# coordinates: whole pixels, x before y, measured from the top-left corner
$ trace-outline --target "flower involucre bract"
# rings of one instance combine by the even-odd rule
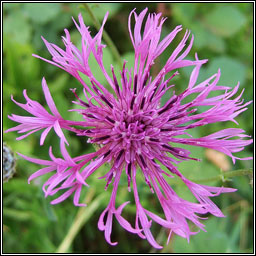
[[[155,60],[172,42],[183,27],[178,26],[160,41],[161,30],[165,19],[161,18],[161,14],[149,14],[146,18],[147,8],[137,15],[134,9],[130,14],[128,25],[130,37],[135,51],[134,69],[128,70],[124,61],[119,82],[112,67],[103,66],[103,54],[102,33],[108,14],[106,14],[101,28],[93,38],[80,13],[79,24],[74,20],[76,26],[81,35],[81,51],[71,43],[69,31],[65,29],[64,50],[42,38],[52,57],[52,61],[33,55],[67,71],[83,85],[85,101],[78,96],[75,89],[72,90],[78,101],[72,103],[80,105],[80,109],[72,109],[83,116],[84,121],[73,121],[63,119],[57,110],[44,78],[42,84],[46,101],[52,113],[51,115],[37,102],[30,99],[24,91],[27,103],[23,104],[13,101],[32,115],[32,117],[13,115],[9,116],[10,119],[21,124],[8,130],[26,134],[18,138],[21,139],[34,132],[44,129],[41,135],[40,145],[42,146],[48,133],[52,127],[60,139],[60,149],[64,159],[54,157],[51,146],[49,152],[51,160],[36,159],[19,154],[27,160],[45,166],[30,176],[29,181],[47,173],[53,173],[43,186],[44,196],[53,196],[59,191],[65,191],[50,203],[57,204],[74,194],[73,198],[75,206],[84,206],[78,202],[82,186],[88,186],[86,181],[99,167],[108,162],[111,167],[105,172],[106,188],[113,182],[113,188],[109,204],[99,218],[98,228],[104,232],[106,241],[113,246],[118,242],[111,242],[112,221],[114,216],[123,228],[148,240],[151,245],[158,249],[162,248],[155,240],[150,230],[152,220],[169,230],[169,239],[172,232],[189,240],[190,235],[197,234],[189,229],[188,220],[204,231],[204,225],[199,221],[200,215],[209,213],[219,217],[224,216],[218,207],[209,199],[222,193],[233,192],[237,189],[201,185],[191,182],[177,169],[178,162],[190,160],[199,161],[190,156],[190,151],[181,147],[184,145],[192,145],[198,147],[210,148],[222,152],[232,158],[233,162],[239,158],[233,155],[252,143],[252,139],[245,139],[244,130],[237,128],[224,129],[204,137],[194,138],[189,133],[190,129],[217,122],[232,121],[236,123],[235,117],[245,110],[251,102],[245,103],[241,99],[242,93],[232,100],[239,88],[239,84],[233,88],[217,85],[221,74],[220,70],[205,81],[197,83],[200,68],[208,60],[199,60],[197,54],[194,61],[185,59],[193,45],[193,35],[188,44],[190,32],[186,30],[185,35],[157,75],[153,78],[150,73]],[[128,182],[128,190],[133,192],[136,205],[136,218],[134,227],[121,215],[123,208],[130,202],[125,202],[116,209],[115,201],[120,179],[126,175]],[[64,129],[74,132],[78,136],[89,137],[88,142],[99,146],[96,152],[72,158],[66,150],[68,143],[62,131]],[[164,219],[144,208],[140,201],[136,180],[138,172],[142,174],[151,191],[155,193],[163,210]],[[177,176],[182,180],[197,199],[197,203],[190,202],[179,197],[168,183],[165,177]],[[194,66],[187,88],[181,94],[176,95],[172,81],[173,77],[178,75],[178,69],[187,66]],[[109,85],[113,89],[107,90],[94,76],[89,64],[89,55],[94,56]],[[161,107],[161,99],[171,87],[173,92],[168,101]],[[198,106],[209,106],[207,111],[197,112]],[[210,97],[211,91],[222,91],[218,96]],[[183,103],[191,94],[196,95],[193,100]],[[89,77],[89,84],[82,79],[81,73]],[[134,26],[131,25],[133,16],[135,19]],[[248,157],[241,160],[252,159]],[[165,170],[160,166],[166,166]],[[144,18],[145,24],[142,29]]]

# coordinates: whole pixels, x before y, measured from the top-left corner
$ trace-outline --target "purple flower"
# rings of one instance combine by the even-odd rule
[[[148,14],[143,30],[142,25],[147,9],[137,15],[133,9],[129,17],[129,31],[135,54],[135,61],[133,70],[127,70],[125,60],[121,72],[121,81],[117,80],[113,66],[111,66],[111,76],[108,72],[110,67],[104,67],[102,59],[104,46],[101,41],[103,29],[108,13],[98,33],[93,38],[79,14],[79,25],[74,21],[77,28],[81,35],[81,51],[71,43],[69,31],[65,29],[64,50],[42,38],[53,59],[47,60],[41,57],[33,55],[67,71],[83,85],[85,101],[78,97],[75,89],[72,90],[81,109],[71,109],[84,117],[84,121],[78,122],[63,119],[57,110],[44,79],[42,83],[46,101],[52,113],[48,113],[39,103],[28,98],[25,90],[24,95],[28,103],[22,104],[12,100],[34,117],[11,115],[10,119],[21,124],[8,131],[29,132],[17,139],[22,139],[32,133],[44,129],[41,136],[40,145],[44,143],[47,134],[53,127],[60,140],[60,147],[63,158],[54,157],[51,146],[49,152],[51,161],[32,158],[19,154],[27,160],[45,166],[30,176],[29,181],[52,171],[52,175],[43,186],[44,196],[53,196],[59,191],[65,191],[50,203],[54,204],[59,203],[74,194],[74,205],[81,206],[79,199],[82,186],[88,186],[86,181],[99,167],[108,162],[112,164],[103,177],[106,181],[106,190],[112,181],[113,188],[109,204],[99,218],[98,228],[104,232],[106,241],[113,246],[118,242],[111,242],[112,221],[114,216],[122,227],[128,231],[148,240],[151,245],[158,249],[162,248],[155,240],[150,230],[152,220],[169,230],[169,239],[172,232],[189,240],[190,235],[197,234],[189,229],[188,221],[192,222],[200,229],[204,230],[200,215],[210,213],[218,217],[224,217],[221,210],[209,199],[222,193],[233,192],[237,189],[200,185],[192,182],[182,175],[177,167],[180,162],[189,160],[200,161],[190,156],[190,151],[182,148],[182,144],[214,149],[224,153],[232,158],[233,162],[239,158],[232,154],[241,151],[248,145],[252,143],[252,139],[243,139],[250,136],[245,135],[243,130],[238,128],[228,128],[200,138],[194,138],[189,133],[190,129],[218,122],[231,121],[237,123],[234,118],[245,110],[249,103],[243,103],[242,94],[233,99],[239,88],[239,84],[233,88],[217,85],[221,74],[220,70],[215,74],[201,83],[197,83],[200,68],[208,60],[199,60],[197,54],[194,61],[185,59],[193,45],[193,35],[188,45],[189,32],[188,30],[159,73],[153,78],[150,72],[155,60],[171,43],[182,28],[178,26],[160,41],[161,30],[165,19],[161,19],[161,14]],[[115,201],[120,179],[127,176],[128,190],[132,187],[137,211],[134,227],[120,215],[129,201],[116,208]],[[88,142],[96,144],[100,147],[96,152],[72,158],[65,149],[68,143],[63,134],[63,129],[73,132],[78,136],[89,137]],[[163,218],[144,208],[140,200],[136,181],[137,173],[142,173],[149,188],[156,195],[163,210]],[[187,88],[179,96],[174,91],[169,100],[161,107],[161,98],[173,87],[172,78],[178,75],[177,69],[187,66],[194,66]],[[193,203],[180,198],[167,182],[166,177],[178,176],[199,202]],[[91,69],[88,60],[90,55],[94,56],[112,90],[108,90],[98,82]],[[201,113],[196,111],[198,106],[209,106],[208,110]],[[218,96],[208,96],[213,90],[223,92]],[[86,83],[81,77],[81,73],[89,77],[90,84]],[[193,100],[183,103],[191,94],[196,95]],[[135,19],[134,29],[130,26],[133,15]],[[162,169],[161,165],[165,166],[169,172]],[[241,160],[253,159],[248,157]]]
[[[49,114],[42,105],[37,102],[30,99],[27,95],[26,89],[23,92],[24,96],[27,101],[25,105],[17,102],[11,97],[12,101],[35,117],[23,116],[19,116],[14,114],[8,117],[12,120],[21,124],[17,126],[6,130],[6,132],[17,131],[20,133],[24,133],[28,132],[28,133],[17,138],[17,140],[21,140],[31,134],[42,129],[46,129],[42,133],[40,141],[40,145],[43,145],[45,139],[51,128],[55,128],[54,129],[56,133],[63,141],[67,142],[63,133],[60,127],[61,123],[66,122],[62,118],[57,109],[52,98],[46,83],[44,77],[42,81],[42,86],[46,101],[53,115]]]

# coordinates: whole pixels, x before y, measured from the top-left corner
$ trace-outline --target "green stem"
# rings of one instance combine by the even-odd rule
[[[252,175],[253,173],[253,171],[251,167],[250,169],[244,170],[246,169],[241,169],[233,171],[223,172],[221,174],[214,177],[209,178],[205,179],[193,180],[191,181],[199,183],[207,182],[216,181],[220,180],[225,181],[229,179],[230,178],[238,176]]]
[[[87,207],[80,207],[75,218],[68,232],[56,251],[56,253],[66,253],[68,250],[74,239],[82,227],[90,218],[101,204],[101,203],[104,197],[105,199],[105,194],[103,193],[93,200],[93,202]],[[83,203],[90,201],[93,196],[90,192],[85,199]],[[96,191],[91,192],[94,194],[95,192]]]
[[[114,43],[108,34],[104,29],[103,31],[103,38],[105,42],[106,42],[110,49],[117,62],[120,67],[121,69],[122,67],[122,62],[121,57]],[[100,22],[94,14],[90,7],[87,3],[84,3],[83,6],[86,10],[90,16],[93,22],[95,27],[99,30],[101,26]]]

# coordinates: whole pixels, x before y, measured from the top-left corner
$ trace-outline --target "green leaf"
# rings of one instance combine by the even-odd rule
[[[213,177],[219,174],[218,169],[207,161],[205,155],[205,149],[200,147],[183,145],[182,144],[182,148],[188,149],[191,153],[191,157],[193,157],[198,158],[202,160],[201,162],[194,161],[192,160],[183,162],[178,165],[178,169],[183,173],[186,178],[193,180],[203,179],[206,178]],[[207,183],[207,185],[216,185],[216,181],[211,182]]]
[[[15,41],[11,40],[7,37],[4,40],[5,64],[8,70],[6,74],[6,79],[10,85],[14,88],[20,88],[16,91],[20,93],[22,89],[29,89],[33,88],[32,92],[30,92],[30,96],[38,93],[38,89],[41,90],[40,81],[37,85],[35,82],[37,82],[39,69],[39,63],[37,59],[31,56],[34,51],[30,45],[17,43]],[[14,92],[16,90],[11,90]]]
[[[206,28],[205,27],[202,22],[200,22],[194,21],[190,26],[192,33],[194,36],[195,37],[194,42],[194,46],[198,48],[199,49],[203,48],[207,48],[216,52],[221,53],[225,52],[226,46],[225,41],[219,36],[217,36],[210,31]]]
[[[58,32],[58,31],[62,31],[65,29],[63,28],[68,28],[71,24],[71,26],[75,26],[72,20],[72,16],[69,11],[65,12],[58,12],[58,14],[51,22],[51,28],[52,30]],[[57,20],[58,22],[55,21]]]
[[[35,194],[37,190],[37,187],[30,185],[32,186],[29,186],[27,180],[23,178],[25,177],[20,178],[16,177],[15,180],[9,180],[9,182],[5,183],[4,186],[4,192],[6,193],[10,193],[23,194],[23,196],[30,195],[31,195],[31,193]],[[4,203],[6,203],[5,198],[4,199]],[[17,201],[17,198],[16,199]]]
[[[209,49],[219,53],[221,53],[225,52],[226,48],[226,45],[224,40],[220,37],[213,35],[215,34],[209,33],[208,36],[208,40],[207,45]]]
[[[211,31],[217,35],[225,37],[229,37],[233,35],[237,32],[244,26],[246,22],[246,18],[243,13],[241,13],[238,9],[231,5],[225,6],[221,5],[217,5],[219,6],[211,12],[206,15],[205,16],[205,24]]]
[[[183,26],[187,26],[186,27],[191,25],[191,21],[195,19],[197,5],[193,3],[171,3],[170,5],[172,9],[173,17],[174,15],[175,19],[182,23]]]
[[[58,218],[55,211],[54,207],[45,200],[44,194],[42,190],[40,190],[40,200],[42,203],[44,210],[46,214],[46,215],[50,221],[57,221],[58,219]]]
[[[191,28],[192,34],[193,34],[195,38],[194,39],[194,46],[200,49],[207,46],[209,42],[209,34],[211,34],[202,24],[201,22],[194,21],[192,25],[191,23]]]
[[[17,221],[26,221],[30,219],[31,219],[32,215],[32,213],[27,211],[22,211],[6,208],[5,208],[3,212],[3,214],[7,217],[11,218]]]
[[[226,56],[222,56],[214,59],[210,61],[205,73],[205,78],[209,77],[218,71],[219,67],[221,71],[221,76],[219,81],[218,84],[221,85],[229,86],[233,87],[237,85],[238,81],[243,86],[244,83],[246,78],[246,66],[241,62],[231,57]]]
[[[43,24],[51,20],[56,17],[61,10],[61,4],[59,3],[26,3],[22,5],[24,12],[32,21],[38,23]],[[56,22],[58,22],[57,19]]]
[[[4,35],[10,39],[8,40],[12,40],[21,44],[25,44],[29,42],[31,38],[31,35],[32,29],[28,21],[24,15],[18,10],[13,10],[5,19],[3,25],[3,27]]]
[[[203,220],[201,222],[206,225],[205,230],[206,228],[206,233],[202,231],[195,235],[190,238],[190,243],[188,244],[186,239],[178,236],[175,236],[173,243],[175,253],[190,253],[194,252],[201,253],[226,253],[229,241],[229,237],[227,233],[223,232],[221,228],[221,223],[219,219],[215,217],[213,217],[207,221]]]

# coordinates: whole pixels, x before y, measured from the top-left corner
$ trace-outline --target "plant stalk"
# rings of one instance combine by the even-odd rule
[[[73,222],[68,232],[56,251],[56,253],[67,253],[70,247],[70,246],[78,233],[83,226],[92,216],[97,209],[101,204],[101,203],[104,197],[105,199],[105,194],[103,193],[97,197],[92,201],[88,207],[80,207]],[[84,203],[90,201],[93,196],[95,192],[94,190],[90,190],[94,192],[92,192],[87,195],[83,202]]]
[[[122,60],[120,55],[117,49],[117,48],[112,40],[108,34],[104,29],[102,35],[105,42],[106,42],[110,49],[118,64],[121,69],[122,67]],[[90,16],[93,22],[95,27],[99,30],[101,26],[100,22],[94,14],[90,7],[87,3],[84,3],[83,6],[86,10]]]

